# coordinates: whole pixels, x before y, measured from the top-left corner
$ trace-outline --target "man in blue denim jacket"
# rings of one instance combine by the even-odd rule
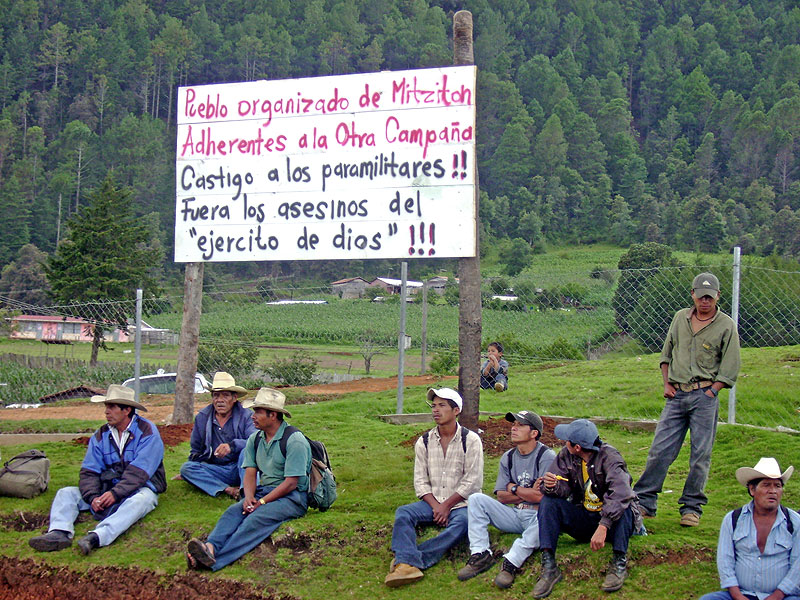
[[[253,412],[240,404],[239,399],[247,393],[244,388],[236,385],[233,377],[225,372],[216,372],[211,386],[212,402],[196,415],[191,437],[189,460],[181,466],[180,475],[173,478],[185,480],[210,495],[215,496],[224,492],[238,501],[244,476],[244,470],[241,465],[246,441],[255,430],[252,420]]]
[[[105,396],[93,396],[91,402],[105,402],[105,414],[107,422],[92,435],[80,470],[78,487],[65,487],[58,491],[51,507],[49,532],[29,540],[29,545],[37,551],[55,551],[71,546],[74,530],[74,523],[80,511],[89,510],[99,523],[94,529],[78,541],[79,550],[86,556],[96,548],[109,545],[132,525],[154,509],[158,503],[157,494],[166,491],[166,481],[163,463],[164,446],[156,426],[150,421],[136,414],[136,410],[147,412],[146,408],[135,400],[134,390],[120,385],[110,385]]]
[[[717,562],[721,586],[725,590],[705,595],[701,600],[798,600],[800,596],[800,516],[796,512],[780,505],[784,486],[794,470],[791,465],[782,474],[775,458],[761,458],[754,468],[744,467],[737,469],[736,478],[741,484],[746,486],[752,498],[751,502],[740,508],[727,514],[722,521],[717,552]]]

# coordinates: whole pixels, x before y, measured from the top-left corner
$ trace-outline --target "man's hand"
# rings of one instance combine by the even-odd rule
[[[258,501],[252,496],[247,497],[246,495],[243,505],[243,509],[242,514],[248,515],[254,511],[259,505]]]
[[[552,489],[556,486],[557,482],[557,477],[554,473],[550,472],[546,472],[542,479],[544,486],[548,489]]]
[[[770,594],[770,595],[765,598],[765,600],[783,600],[785,597],[785,595],[781,590],[777,589]]]
[[[108,491],[103,494],[94,498],[91,503],[91,507],[94,512],[99,512],[111,506],[115,503],[115,498],[111,491]]]
[[[231,453],[231,449],[229,444],[223,443],[216,448],[214,452],[214,456],[218,458],[222,458],[226,456]]]
[[[665,382],[664,387],[664,391],[663,396],[666,398],[674,398],[676,391],[675,387],[669,382]]]
[[[590,541],[590,546],[592,550],[598,550],[604,547],[607,533],[607,528],[603,525],[598,525],[598,526]]]
[[[450,508],[441,503],[437,503],[437,505],[433,507],[433,514],[434,522],[438,525],[443,527],[447,525],[448,523]]]

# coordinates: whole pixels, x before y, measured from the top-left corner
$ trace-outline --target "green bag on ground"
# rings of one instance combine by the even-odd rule
[[[31,498],[44,492],[48,488],[50,462],[45,453],[36,449],[32,449],[19,454],[5,463],[0,473],[0,495],[24,498]]]

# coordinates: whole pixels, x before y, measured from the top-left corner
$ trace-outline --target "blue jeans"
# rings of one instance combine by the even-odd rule
[[[417,545],[416,540],[416,525],[421,524],[434,524],[433,511],[429,504],[423,500],[401,506],[396,510],[391,545],[397,563],[405,563],[421,569],[426,569],[436,564],[447,551],[466,537],[468,524],[467,507],[454,509],[450,512],[448,523],[438,535]]]
[[[691,446],[690,453],[689,470],[679,503],[681,515],[690,512],[702,514],[702,506],[708,503],[704,488],[708,478],[718,416],[718,400],[710,397],[702,390],[687,392],[677,390],[674,398],[667,399],[656,429],[644,472],[633,488],[637,494],[641,505],[648,513],[655,515],[657,508],[657,495],[661,492],[668,469],[678,455],[686,435],[687,430],[691,430],[690,439]]]
[[[244,499],[232,505],[222,515],[208,538],[207,542],[213,546],[216,561],[211,570],[217,571],[230,564],[257,546],[271,535],[283,522],[303,516],[307,511],[307,493],[295,490],[285,496],[257,508],[248,515],[242,514]],[[275,487],[258,486],[255,497],[259,498],[272,491]]]
[[[496,382],[502,383],[506,391],[508,388],[508,380],[505,374],[499,373],[493,378],[487,377],[481,372],[480,383],[480,387],[483,389],[493,389]]]
[[[524,562],[539,546],[539,527],[536,509],[521,509],[501,503],[497,500],[480,492],[470,496],[468,500],[468,531],[471,554],[480,553],[490,549],[490,543],[488,529],[489,524],[504,532],[520,533],[523,535],[514,541],[510,550],[503,556],[517,567],[521,567]]]
[[[237,488],[241,486],[244,478],[244,470],[241,466],[244,458],[244,452],[240,452],[238,461],[222,465],[196,461],[187,461],[180,468],[181,477],[186,481],[212,496],[222,493],[226,487],[232,486]]]
[[[702,596],[699,600],[732,600],[732,597],[728,591],[723,590],[721,591],[713,592]],[[791,595],[789,596],[785,596],[783,600],[800,600],[800,596]],[[756,596],[746,594],[745,597],[751,600],[758,600]]]
[[[149,488],[143,486],[134,494],[123,500],[111,514],[98,523],[93,531],[97,534],[100,547],[109,545],[132,525],[153,510],[158,505],[158,495]],[[90,505],[83,500],[78,487],[71,486],[59,489],[51,506],[49,531],[58,530],[66,531],[71,537],[74,532],[74,523],[80,511],[90,511]]]
[[[545,495],[540,504],[538,516],[539,526],[540,548],[551,549],[555,553],[559,535],[562,531],[570,535],[579,542],[588,542],[596,530],[601,518],[600,511],[594,512],[588,511],[581,505],[577,505],[564,499]],[[617,521],[613,523],[607,534],[606,542],[610,540],[613,550],[627,553],[628,543],[633,531],[633,512],[629,506]]]

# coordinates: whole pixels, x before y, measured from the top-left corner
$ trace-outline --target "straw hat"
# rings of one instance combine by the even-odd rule
[[[284,408],[286,398],[284,394],[279,391],[272,388],[262,387],[259,390],[255,398],[246,400],[241,404],[245,408],[261,408],[282,413],[291,419],[291,413]]]
[[[210,392],[219,391],[227,391],[231,392],[239,398],[247,394],[247,390],[241,386],[237,386],[233,377],[227,372],[218,371],[214,376],[212,383],[208,388]]]
[[[111,403],[123,406],[130,406],[141,411],[147,412],[147,409],[141,404],[135,400],[135,390],[121,385],[113,384],[107,388],[106,395],[96,395],[91,397],[91,402],[98,403]]]
[[[736,479],[743,485],[747,486],[750,481],[761,478],[775,479],[779,479],[785,484],[793,473],[795,467],[789,466],[782,474],[776,459],[771,457],[762,457],[755,466],[754,468],[746,467],[741,467],[736,470]]]

